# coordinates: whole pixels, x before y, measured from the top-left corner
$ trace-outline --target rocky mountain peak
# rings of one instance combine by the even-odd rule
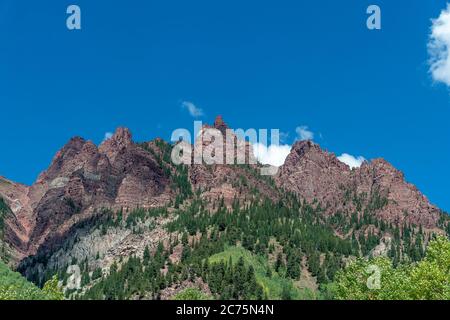
[[[278,185],[283,188],[298,194],[309,201],[316,199],[325,203],[337,203],[341,193],[341,184],[348,184],[350,173],[350,168],[346,165],[338,160],[336,156],[332,153],[322,150],[318,144],[308,140],[309,141],[298,141],[294,144],[290,153],[286,159],[284,164],[281,166],[275,179]]]
[[[284,164],[281,168],[286,171],[290,171],[295,168],[301,166],[308,167],[310,166],[318,168],[322,168],[334,167],[343,172],[349,171],[349,168],[343,163],[339,161],[335,155],[324,150],[317,144],[310,140],[304,140],[295,142]]]
[[[104,142],[100,145],[105,147],[106,148],[110,147],[123,148],[128,146],[133,143],[132,142],[132,135],[129,129],[124,127],[118,127],[112,137],[104,141]]]
[[[53,164],[55,164],[59,161],[63,161],[62,160],[67,157],[71,157],[81,151],[81,150],[86,142],[86,140],[82,138],[77,136],[78,137],[73,137],[65,144],[63,148],[58,151],[53,158],[52,163]]]
[[[53,179],[59,176],[66,176],[90,161],[90,159],[98,153],[97,147],[91,141],[87,141],[80,137],[73,137],[67,142],[65,146],[56,153],[49,168],[40,174],[36,183],[41,183],[46,180]]]
[[[439,216],[437,208],[429,203],[416,187],[406,181],[403,173],[383,158],[379,158],[362,164],[360,168],[352,170],[332,153],[322,150],[320,146],[311,141],[298,141],[294,145],[284,164],[280,169],[275,179],[279,186],[311,201],[316,199],[323,203],[330,205],[331,210],[330,215],[338,209],[350,211],[356,209],[349,205],[345,208],[341,205],[345,203],[346,195],[350,192],[356,196],[364,196],[370,199],[386,199],[384,206],[377,209],[376,215],[382,219],[396,223],[407,221],[406,222],[431,228],[436,225]]]
[[[63,148],[63,150],[72,149],[78,150],[82,148],[82,147],[86,142],[87,141],[83,138],[79,136],[77,136],[70,138],[70,139]]]
[[[120,127],[116,129],[116,130],[112,137],[104,141],[99,147],[100,153],[105,154],[112,162],[118,153],[124,150],[132,144],[132,135],[128,128]]]
[[[369,162],[364,162],[361,167],[355,170],[355,176],[358,176],[359,178],[372,179],[373,183],[376,183],[384,186],[387,188],[391,188],[390,186],[394,184],[403,184],[405,180],[404,174],[400,170],[396,169],[393,165],[384,159],[380,158],[376,158]]]
[[[214,128],[215,128],[222,132],[222,134],[225,134],[227,129],[229,128],[227,124],[224,121],[221,115],[218,115],[215,119],[214,124]]]
[[[284,164],[273,178],[276,186],[269,184],[246,166],[212,165],[199,164],[186,167],[186,171],[172,179],[176,168],[169,162],[164,162],[164,149],[159,146],[162,141],[159,137],[145,146],[133,143],[130,131],[125,128],[118,128],[112,137],[98,147],[92,142],[79,137],[72,138],[55,156],[51,165],[32,186],[28,187],[14,183],[0,176],[0,196],[6,200],[15,216],[15,220],[7,221],[7,240],[18,252],[18,258],[34,254],[39,250],[49,251],[61,244],[64,238],[70,236],[72,229],[77,227],[77,223],[90,219],[101,207],[115,210],[164,206],[176,200],[178,189],[173,189],[175,182],[184,187],[188,186],[193,190],[202,190],[201,198],[211,201],[222,198],[227,205],[231,205],[236,198],[246,201],[252,197],[254,190],[272,199],[278,199],[280,190],[294,193],[311,203],[318,201],[325,209],[324,213],[331,215],[341,212],[353,213],[360,209],[360,214],[369,207],[371,214],[382,220],[402,225],[408,223],[431,229],[438,227],[440,211],[427,200],[415,186],[406,182],[403,174],[384,159],[376,159],[362,164],[360,168],[352,170],[332,153],[325,150],[312,141],[296,141]],[[205,125],[205,128],[215,128],[225,133],[228,126],[219,115],[212,126]],[[253,155],[250,144],[243,139],[239,144],[245,148],[246,159]],[[208,152],[209,141],[199,141]]]
[[[294,153],[301,157],[311,150],[314,149],[317,151],[321,151],[320,147],[312,141],[310,140],[304,140],[300,141],[296,141],[292,147],[291,152],[292,155]]]

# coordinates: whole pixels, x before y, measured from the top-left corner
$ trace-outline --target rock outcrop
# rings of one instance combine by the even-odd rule
[[[300,141],[295,143],[283,166],[279,170],[275,179],[279,187],[292,192],[311,202],[317,200],[328,208],[328,212],[332,214],[339,210],[346,210],[353,213],[357,208],[353,200],[357,198],[373,210],[377,217],[386,221],[401,225],[405,223],[432,229],[437,227],[438,222],[441,211],[427,200],[415,186],[405,181],[404,174],[383,159],[376,159],[369,162],[365,161],[359,168],[350,169],[347,165],[339,161],[335,155],[321,149],[318,145],[311,141]]]
[[[134,143],[130,131],[120,127],[111,138],[105,141],[98,147],[91,142],[79,137],[72,138],[55,156],[49,168],[43,172],[32,186],[24,186],[0,177],[0,195],[10,207],[13,214],[6,221],[5,239],[15,251],[17,260],[42,252],[54,252],[80,223],[87,221],[103,208],[114,210],[165,206],[177,196],[171,180],[177,168],[166,160],[162,160],[164,153],[159,147],[163,143],[160,139],[141,145]],[[310,202],[317,201],[326,209],[326,213],[333,214],[339,211],[350,213],[367,208],[380,219],[398,224],[406,223],[436,230],[441,211],[427,200],[415,186],[406,182],[403,174],[383,159],[376,159],[362,164],[360,168],[352,169],[338,160],[335,155],[323,150],[312,141],[300,141],[295,143],[284,164],[273,178],[263,177],[259,173],[260,165],[236,165],[237,155],[233,149],[234,164],[193,164],[188,166],[187,178],[193,190],[200,190],[200,196],[204,199],[213,201],[223,198],[226,205],[230,206],[236,198],[242,201],[265,197],[277,199],[285,189]],[[225,133],[228,127],[222,118],[217,117],[213,126],[204,126]],[[252,145],[234,137],[234,143],[242,145],[247,158],[253,156]],[[200,141],[203,148],[208,147],[211,142]],[[363,204],[364,208],[358,208],[358,202]]]
[[[71,228],[81,221],[88,219],[97,211],[103,208],[120,209],[161,206],[170,201],[172,194],[169,184],[169,178],[152,155],[133,143],[130,132],[124,128],[119,128],[113,136],[98,147],[91,142],[79,137],[72,138],[55,156],[49,168],[41,174],[35,183],[29,187],[13,183],[2,178],[0,182],[0,194],[7,202],[15,213],[16,222],[10,220],[8,224],[10,231],[7,239],[19,253],[21,257],[35,254],[39,249],[54,250]]]

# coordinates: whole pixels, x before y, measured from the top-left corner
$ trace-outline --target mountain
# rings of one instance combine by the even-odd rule
[[[10,205],[15,219],[7,222],[7,229],[6,238],[22,258],[36,253],[38,249],[51,249],[75,224],[90,218],[98,208],[129,208],[164,205],[171,196],[168,178],[153,156],[132,142],[130,131],[120,127],[113,136],[98,147],[91,142],[78,137],[72,138],[55,156],[49,168],[39,176],[36,182],[30,187],[19,185],[3,179],[0,185],[0,194]]]
[[[363,163],[360,168],[352,169],[312,141],[299,141],[295,143],[284,164],[273,177],[259,175],[260,165],[193,164],[189,165],[174,165],[171,160],[172,146],[160,139],[142,143],[134,142],[128,128],[118,128],[112,137],[98,146],[79,137],[72,138],[54,157],[50,165],[31,186],[21,185],[0,177],[0,197],[4,206],[1,217],[3,258],[29,279],[41,285],[55,273],[59,275],[69,293],[105,298],[109,294],[106,283],[124,276],[122,286],[132,280],[123,274],[128,268],[142,268],[142,274],[154,269],[147,287],[122,297],[141,298],[169,297],[192,285],[199,287],[206,294],[217,294],[218,290],[207,276],[209,271],[191,273],[183,268],[185,263],[202,266],[205,257],[225,251],[242,253],[236,259],[255,261],[262,255],[266,273],[275,272],[299,281],[279,281],[293,288],[292,294],[297,297],[302,296],[297,289],[317,291],[317,285],[331,280],[345,261],[355,256],[388,255],[397,262],[422,258],[426,244],[433,235],[449,233],[449,217],[431,203],[411,184],[405,181],[404,175],[382,158]],[[218,116],[213,126],[204,126],[224,132],[229,126]],[[77,266],[83,276],[79,282],[72,283],[73,266]],[[284,289],[274,286],[273,292],[265,292],[270,296],[279,297]],[[247,156],[251,157],[251,145],[241,140]],[[257,275],[255,282],[270,281]],[[242,297],[256,297],[239,293],[229,293]],[[264,294],[256,284],[253,292]],[[248,251],[236,250],[232,246],[241,246]],[[206,148],[210,143],[200,142]]]
[[[316,143],[309,141],[298,141],[294,145],[284,164],[275,178],[278,186],[295,193],[309,201],[317,200],[329,208],[329,213],[333,214],[336,210],[355,211],[357,207],[356,200],[364,206],[377,206],[373,213],[380,219],[397,224],[409,224],[423,227],[429,229],[433,229],[438,227],[441,211],[427,200],[414,185],[406,182],[403,173],[396,169],[389,163],[383,159],[376,159],[369,162],[365,161],[359,168],[352,169],[344,163],[340,162],[334,154],[324,151]],[[376,204],[377,200],[384,203]]]

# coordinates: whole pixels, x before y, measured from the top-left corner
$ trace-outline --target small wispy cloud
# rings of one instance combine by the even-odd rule
[[[261,143],[257,143],[253,145],[253,152],[257,160],[262,164],[267,164],[278,167],[284,164],[286,158],[289,154],[291,150],[291,146],[287,145],[273,145],[267,146]]]
[[[355,168],[359,168],[366,159],[365,158],[361,156],[357,157],[355,157],[349,154],[345,153],[342,154],[342,155],[338,157],[338,160],[348,165],[351,169]]]
[[[309,130],[308,126],[300,126],[296,128],[297,138],[302,141],[305,140],[313,140],[314,138],[314,134],[313,132]]]
[[[111,132],[106,132],[104,135],[104,137],[102,142],[106,142],[104,141],[111,139],[113,135],[113,133]]]
[[[447,4],[447,8],[442,10],[438,18],[432,20],[431,32],[428,44],[428,51],[430,56],[429,60],[431,77],[437,82],[443,83],[450,87],[450,3]]]
[[[200,117],[204,115],[203,110],[195,105],[194,104],[194,103],[188,101],[184,101],[180,104],[182,108],[187,110],[191,116],[195,118]]]

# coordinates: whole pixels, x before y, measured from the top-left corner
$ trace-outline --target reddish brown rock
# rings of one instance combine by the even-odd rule
[[[103,208],[110,208],[114,209],[157,206],[165,205],[171,198],[171,191],[169,187],[169,179],[152,155],[132,142],[129,129],[119,128],[113,136],[98,148],[91,142],[78,137],[73,138],[55,155],[49,168],[39,176],[35,184],[30,187],[15,184],[3,178],[0,183],[0,194],[13,209],[16,219],[8,223],[11,229],[9,242],[24,256],[35,254],[39,248],[43,250],[53,250],[61,241],[74,225],[82,221],[88,219],[97,211]]]
[[[338,160],[334,154],[322,150],[318,145],[311,141],[298,141],[294,145],[283,166],[280,167],[275,179],[278,185],[301,196],[311,203],[315,199],[325,203],[336,203],[341,199],[344,192],[343,186],[349,185],[351,178],[351,171],[348,166]]]
[[[114,210],[162,206],[174,199],[176,195],[169,176],[175,172],[175,167],[170,163],[161,164],[163,152],[159,147],[162,142],[158,140],[145,144],[148,150],[134,143],[129,129],[119,128],[111,138],[105,141],[98,147],[94,144],[79,137],[72,138],[55,156],[49,168],[41,174],[35,183],[30,187],[14,183],[4,178],[0,178],[0,194],[11,208],[13,213],[6,221],[6,240],[17,252],[16,256],[20,259],[29,255],[55,250],[79,223],[87,221],[103,208],[110,208]],[[283,189],[293,192],[310,202],[318,200],[329,215],[339,210],[350,213],[356,210],[352,197],[365,195],[365,206],[376,196],[388,199],[386,203],[372,213],[384,220],[401,224],[406,223],[418,225],[428,228],[437,228],[440,210],[434,206],[412,185],[406,182],[402,173],[380,158],[363,163],[361,167],[352,170],[333,154],[323,150],[316,144],[310,141],[295,142],[290,154],[274,179],[261,177],[258,165],[193,164],[188,167],[188,177],[194,191],[199,190],[202,198],[213,201],[222,198],[229,207],[236,198],[242,202],[267,197],[278,200]],[[217,117],[212,128],[224,133],[229,128],[221,117]],[[247,159],[253,155],[251,144],[241,140]],[[201,141],[202,147],[207,147],[211,142]],[[236,162],[237,152],[234,148],[232,157]]]
[[[440,214],[440,210],[428,201],[415,186],[406,182],[403,174],[386,161],[382,159],[376,159],[370,162],[364,162],[360,168],[351,169],[345,164],[339,161],[335,155],[322,150],[318,145],[310,141],[300,141],[295,144],[285,162],[275,178],[278,186],[295,193],[311,202],[315,199],[327,206],[330,215],[338,210],[345,209],[349,212],[355,211],[355,207],[348,197],[349,193],[352,198],[355,194],[360,196],[364,193],[367,201],[376,197],[387,198],[387,203],[381,208],[377,209],[375,213],[378,217],[390,222],[401,224],[405,223],[419,225],[430,229],[436,228]]]

